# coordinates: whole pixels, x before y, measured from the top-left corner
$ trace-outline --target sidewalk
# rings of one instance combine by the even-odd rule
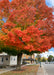
[[[7,68],[5,69],[4,69],[0,71],[0,75],[3,73],[14,70],[17,68]],[[28,64],[20,66],[23,67],[27,65],[35,65],[33,64]]]
[[[15,68],[7,68],[2,70],[1,69],[0,74],[10,71],[17,69]],[[27,65],[22,65],[24,66],[20,66],[23,67]]]
[[[38,75],[48,75],[45,70],[43,65],[40,67],[39,68],[37,74]]]
[[[44,69],[42,64],[42,67],[39,67],[37,75],[46,75],[44,73]],[[17,69],[15,68],[8,68],[2,71],[0,71],[0,75],[6,72]],[[20,67],[23,67],[27,65],[35,65],[33,64],[27,64],[22,66]],[[38,65],[37,63],[36,65]]]
[[[6,68],[8,69],[1,70],[0,73],[1,74],[15,69],[17,68]]]

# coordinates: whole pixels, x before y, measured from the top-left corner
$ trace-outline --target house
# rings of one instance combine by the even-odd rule
[[[8,54],[3,52],[3,53],[0,54],[0,66],[3,66],[1,65],[6,66],[10,66],[17,65],[17,56],[9,56]]]
[[[5,54],[4,52],[0,54],[0,66],[16,66],[17,64],[17,56],[9,56],[6,52]],[[28,62],[31,63],[31,59],[33,63],[35,59],[35,55],[30,56],[25,54],[22,55],[21,64],[25,61],[28,63]]]

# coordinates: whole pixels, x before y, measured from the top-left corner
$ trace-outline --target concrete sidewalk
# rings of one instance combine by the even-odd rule
[[[37,74],[38,75],[48,75],[43,65],[40,67],[39,68]]]
[[[38,75],[49,75],[47,74],[46,73],[46,72],[43,65],[40,66],[42,67],[39,67],[37,74]],[[0,75],[3,73],[13,70],[17,69],[15,68],[9,68],[3,71],[0,71]],[[33,65],[35,64],[27,64],[22,66],[23,67],[27,65]],[[38,65],[38,64],[37,63],[37,65]]]
[[[3,73],[16,69],[17,68],[8,68],[0,71],[0,75]]]
[[[5,69],[4,69],[0,71],[0,75],[3,73],[14,70],[17,68],[7,68]],[[23,67],[29,65],[35,65],[33,64],[28,64],[20,66]]]
[[[4,69],[0,71],[0,75],[3,73],[5,73],[9,71],[15,70],[17,68],[7,68],[5,69]],[[24,66],[20,66],[23,67],[27,65],[22,65]]]

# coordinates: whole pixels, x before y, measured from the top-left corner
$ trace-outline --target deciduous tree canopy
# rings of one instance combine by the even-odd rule
[[[9,54],[9,55],[13,54],[11,55],[17,55],[18,59],[17,65],[18,65],[17,69],[20,69],[21,59],[23,53],[30,54],[31,52],[31,54],[35,52],[43,52],[48,51],[49,48],[54,47],[54,25],[52,12],[53,12],[52,8],[49,8],[47,5],[46,7],[45,0],[12,0],[10,3],[9,0],[0,0],[0,18],[1,16],[0,23],[0,30],[1,28],[0,37],[0,52],[4,51],[5,52]],[[5,22],[2,21],[4,18]]]
[[[1,41],[3,42],[5,46],[13,47],[14,46],[18,52],[19,51],[26,50],[30,52],[33,51],[37,51],[44,52],[48,50],[50,48],[54,46],[54,38],[53,40],[54,36],[54,32],[53,30],[54,28],[53,23],[54,25],[52,12],[53,11],[51,7],[50,9],[47,5],[46,7],[45,0],[12,0],[10,3],[9,0],[0,0],[0,17],[5,18],[6,22],[5,24],[4,22],[1,28],[2,33],[3,32],[2,36],[0,36]]]

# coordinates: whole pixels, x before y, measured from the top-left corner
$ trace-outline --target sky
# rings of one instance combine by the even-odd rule
[[[46,0],[46,4],[50,7],[54,6],[54,0]]]
[[[53,52],[54,48],[50,48],[52,49],[49,49],[49,51],[41,54],[40,53],[41,57],[46,57],[47,59],[49,55],[53,55],[54,57],[54,50]]]
[[[47,57],[50,55],[53,55],[54,57],[54,48],[52,48],[47,51],[49,52],[42,53],[41,56],[44,57],[42,56]],[[46,5],[50,7],[54,6],[54,0],[46,0]],[[9,0],[10,2],[12,1],[10,0]],[[54,12],[53,13],[54,15]]]
[[[13,0],[8,0],[11,2]]]

